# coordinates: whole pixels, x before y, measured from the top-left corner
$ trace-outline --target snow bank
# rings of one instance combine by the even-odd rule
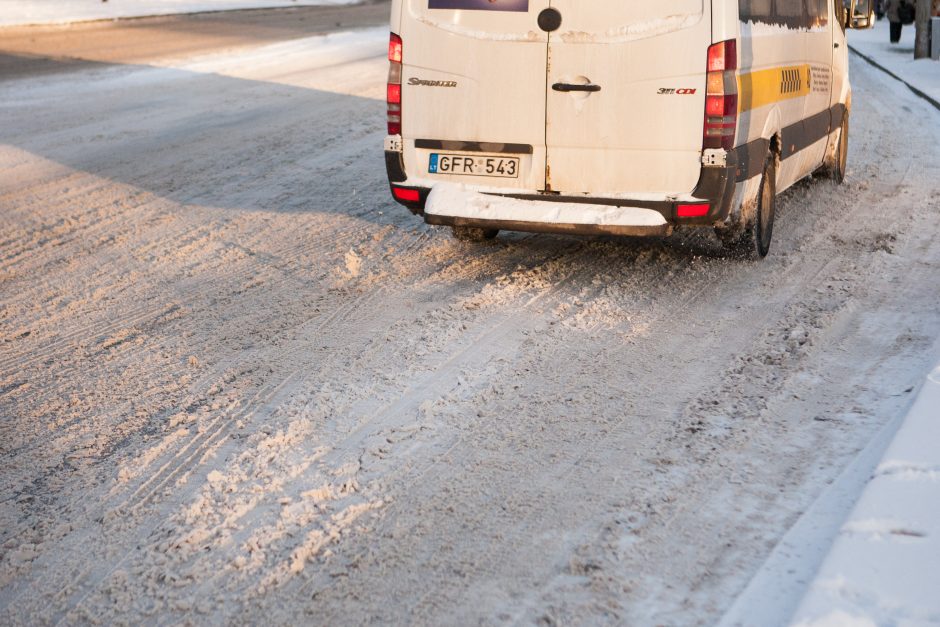
[[[795,613],[806,594],[808,585],[819,570],[841,528],[895,436],[904,416],[899,416],[882,427],[877,434],[799,518],[776,545],[769,557],[718,623],[718,627],[748,627],[755,624],[764,627],[784,627]]]
[[[354,4],[360,0],[109,0],[105,2],[98,0],[0,0],[0,26],[78,22],[82,21],[229,10],[302,6]]]
[[[940,369],[939,365],[929,376],[924,387],[840,533],[796,614],[792,623],[803,627],[816,627],[837,625],[940,624],[940,478]]]
[[[852,49],[870,59],[891,72],[904,81],[926,94],[934,100],[940,102],[940,62],[929,59],[915,60],[913,54],[915,34],[914,25],[903,26],[901,41],[897,44],[890,44],[889,39],[889,28],[887,20],[882,20],[869,30],[849,30],[848,43]]]
[[[559,224],[577,224],[623,226],[660,226],[667,223],[660,213],[649,209],[633,207],[616,207],[600,205],[528,201],[482,194],[467,190],[461,186],[448,184],[436,184],[428,197],[425,214],[451,217]]]
[[[175,60],[159,61],[153,64],[193,72],[268,82],[336,93],[363,96],[362,86],[364,77],[371,75],[377,88],[369,91],[368,95],[384,98],[384,78],[387,67],[386,59],[388,36],[388,26],[318,35],[269,44],[236,51],[205,55],[180,62]]]

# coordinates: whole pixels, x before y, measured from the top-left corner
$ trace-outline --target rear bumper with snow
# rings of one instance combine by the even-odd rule
[[[514,220],[484,219],[454,216],[426,215],[424,209],[431,190],[426,187],[407,185],[401,152],[385,151],[387,173],[394,199],[417,215],[422,215],[428,224],[450,226],[469,226],[487,229],[593,235],[656,236],[668,235],[678,226],[696,226],[707,227],[724,223],[730,215],[735,192],[735,184],[739,174],[737,149],[727,152],[726,166],[702,167],[699,181],[690,196],[698,201],[710,204],[708,214],[697,217],[679,217],[679,205],[688,204],[689,200],[646,200],[601,198],[552,194],[490,194],[527,201],[618,207],[632,207],[653,210],[662,215],[665,225],[627,225],[560,223]],[[401,199],[401,189],[413,192],[410,199]]]
[[[483,219],[425,214],[424,218],[426,223],[433,225],[448,226],[464,226],[492,230],[585,235],[646,236],[665,236],[671,234],[674,227],[668,224],[651,226],[565,223]]]

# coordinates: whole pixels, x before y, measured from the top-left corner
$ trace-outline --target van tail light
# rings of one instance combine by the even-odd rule
[[[401,135],[401,117],[402,113],[401,104],[402,50],[402,39],[393,32],[390,36],[388,53],[389,65],[389,70],[387,86],[387,122],[389,135]]]
[[[400,202],[411,203],[415,203],[420,202],[420,191],[416,189],[411,189],[393,186],[392,187],[392,193],[394,198]]]
[[[710,210],[710,205],[707,203],[697,203],[693,204],[679,204],[677,208],[677,217],[682,218],[691,218],[707,216]]]
[[[738,99],[736,74],[737,66],[736,40],[728,40],[710,46],[708,50],[707,67],[706,102],[703,149],[731,149],[734,145],[738,114]]]

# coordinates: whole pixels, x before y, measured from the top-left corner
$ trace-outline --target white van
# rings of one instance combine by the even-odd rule
[[[841,183],[844,176],[851,105],[845,28],[868,28],[872,21],[871,0],[392,0],[386,168],[393,197],[432,224],[452,226],[458,238],[493,238],[499,230],[593,234],[668,235],[678,226],[713,227],[728,246],[763,258],[770,246],[776,194],[815,171],[824,170]]]

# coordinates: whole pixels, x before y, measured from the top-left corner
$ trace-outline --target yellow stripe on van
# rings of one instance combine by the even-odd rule
[[[737,76],[738,88],[739,111],[743,112],[758,108],[781,101],[809,95],[811,87],[810,82],[810,67],[806,65],[774,68],[743,74]]]

